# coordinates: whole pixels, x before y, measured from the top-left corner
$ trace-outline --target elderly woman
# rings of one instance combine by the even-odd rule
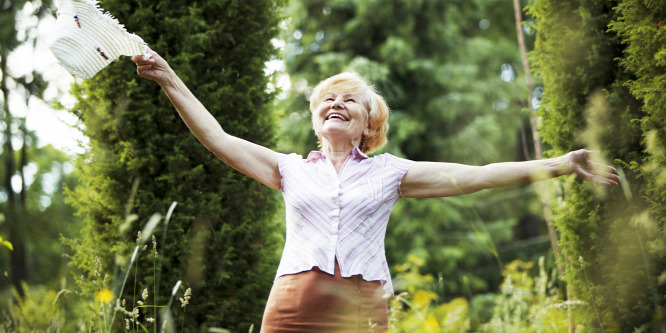
[[[324,80],[314,89],[310,104],[313,127],[322,151],[312,152],[304,159],[301,155],[279,153],[228,134],[157,53],[150,51],[152,58],[133,57],[139,75],[157,82],[163,89],[187,125],[198,139],[225,163],[271,188],[283,192],[286,210],[286,242],[276,278],[267,303],[262,324],[262,332],[385,331],[388,325],[387,296],[393,292],[384,250],[384,236],[390,213],[401,197],[420,198],[453,196],[493,188],[530,183],[534,180],[573,174],[585,180],[604,185],[617,185],[619,179],[614,168],[594,163],[588,159],[588,151],[580,150],[552,159],[473,166],[451,163],[415,162],[386,153],[371,157],[367,155],[380,148],[386,143],[389,110],[383,98],[357,74],[343,73]]]

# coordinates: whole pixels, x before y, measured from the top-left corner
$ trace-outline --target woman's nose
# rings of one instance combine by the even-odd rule
[[[340,109],[344,107],[344,106],[341,100],[339,99],[335,99],[331,107],[334,109]]]

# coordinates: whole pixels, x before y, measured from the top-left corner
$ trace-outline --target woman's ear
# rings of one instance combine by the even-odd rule
[[[370,135],[370,131],[369,127],[366,127],[363,131],[363,135],[364,137],[368,137]]]

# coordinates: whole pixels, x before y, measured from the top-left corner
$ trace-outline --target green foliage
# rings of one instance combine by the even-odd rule
[[[494,312],[491,320],[481,326],[481,331],[486,332],[564,332],[569,330],[569,321],[567,317],[567,307],[584,306],[578,302],[562,302],[562,298],[556,285],[555,275],[549,278],[544,265],[545,259],[541,257],[538,263],[538,276],[534,277],[530,276],[529,272],[534,266],[534,262],[524,262],[517,260],[507,264],[503,273],[504,279],[500,287],[501,294],[495,300]]]
[[[11,251],[0,251],[0,265],[1,269],[0,289],[16,289],[16,294],[7,293],[8,298],[23,294],[24,282],[54,286],[64,274],[62,247],[57,238],[58,233],[71,234],[77,227],[71,208],[64,206],[62,191],[63,186],[76,184],[76,176],[68,173],[68,162],[71,157],[49,145],[40,145],[37,135],[27,128],[25,111],[20,109],[30,109],[37,101],[42,99],[48,84],[31,64],[18,71],[8,65],[9,59],[18,48],[29,49],[40,42],[37,23],[50,14],[51,1],[32,2],[24,1],[9,1],[4,3],[0,18],[0,128],[2,132],[0,152],[0,216],[0,244],[10,247]],[[6,304],[0,304],[3,310]]]
[[[534,262],[525,262],[516,260],[506,265],[502,273],[503,279],[498,294],[484,294],[475,296],[469,301],[464,297],[455,298],[447,302],[441,302],[441,298],[435,291],[443,281],[442,276],[435,282],[433,276],[428,274],[421,274],[420,270],[425,262],[422,258],[409,254],[408,261],[395,267],[396,280],[404,291],[390,300],[390,332],[549,332],[563,332],[569,329],[568,307],[589,306],[580,302],[563,302],[557,286],[555,272],[549,277],[543,256],[538,261],[538,271],[534,272]]]
[[[123,277],[135,244],[134,238],[143,221],[155,212],[165,213],[172,201],[179,203],[167,229],[162,223],[156,230],[157,235],[166,234],[165,242],[157,245],[164,260],[158,269],[152,261],[140,260],[132,270],[137,273],[136,289],[128,287],[120,298],[132,299],[136,292],[157,285],[156,304],[166,305],[167,295],[177,280],[192,287],[192,300],[187,310],[186,330],[198,330],[202,327],[222,327],[244,332],[252,323],[259,324],[277,262],[276,249],[280,239],[274,236],[279,227],[274,218],[277,200],[275,193],[223,164],[193,137],[157,85],[137,77],[134,65],[127,59],[120,59],[93,78],[75,86],[73,92],[78,102],[72,111],[82,120],[91,143],[91,150],[78,160],[77,169],[81,172],[82,185],[70,190],[69,199],[86,223],[80,237],[69,241],[72,248],[72,267],[76,273],[90,275],[94,267],[94,257],[100,257],[104,267],[120,267],[118,277]],[[273,94],[265,91],[270,79],[264,75],[264,64],[274,52],[271,42],[277,31],[279,1],[268,0],[191,2],[173,1],[109,1],[101,5],[164,57],[228,132],[261,145],[273,146],[273,119],[268,110]],[[129,200],[134,180],[139,180],[138,192]]]
[[[657,1],[623,1],[618,4],[615,11],[618,16],[617,20],[610,24],[611,30],[618,34],[625,46],[620,64],[634,76],[625,83],[634,97],[642,102],[641,128],[645,155],[640,168],[635,163],[633,169],[639,172],[645,184],[641,194],[649,204],[649,213],[635,214],[631,220],[645,246],[641,248],[644,257],[649,257],[654,264],[646,272],[650,277],[650,290],[653,290],[656,279],[657,295],[663,295],[666,291],[663,277],[666,270],[666,244],[664,244],[666,223],[666,134],[664,130],[666,123],[666,99],[663,93],[666,88],[666,30],[665,26],[666,8]],[[657,320],[653,319],[651,323],[644,325],[644,329],[664,330],[666,326],[666,319]],[[663,317],[664,298],[654,299],[656,318]]]
[[[651,233],[659,226],[659,239],[664,239],[663,229],[666,224],[666,134],[663,129],[666,122],[666,98],[663,93],[666,88],[666,19],[665,21],[666,9],[660,3],[652,1],[623,1],[615,9],[618,19],[610,24],[611,29],[620,36],[624,45],[624,56],[619,63],[635,77],[625,82],[633,96],[642,102],[643,116],[641,120],[642,137],[646,155],[640,168],[636,169],[646,181],[645,193],[650,203],[650,216],[656,220],[643,225]],[[666,257],[666,247],[651,243],[651,252],[663,261]]]
[[[311,129],[307,98],[311,90],[320,80],[343,71],[355,71],[371,81],[385,97],[391,108],[389,142],[384,151],[411,159],[476,164],[522,159],[520,143],[520,125],[526,92],[521,75],[510,83],[500,80],[502,64],[516,66],[520,61],[516,40],[512,6],[503,1],[490,0],[468,1],[442,1],[434,0],[336,1],[304,0],[291,2],[288,13],[291,19],[285,37],[285,61],[291,84],[289,96],[278,105],[284,116],[279,150],[304,154],[318,148]],[[389,262],[404,262],[410,253],[425,258],[424,270],[433,275],[442,274],[445,278],[438,293],[451,297],[460,296],[467,287],[476,292],[492,290],[500,282],[501,262],[519,256],[526,260],[549,247],[529,248],[517,244],[511,252],[502,250],[514,237],[514,229],[521,230],[531,223],[534,230],[523,237],[530,238],[544,231],[542,220],[530,218],[541,213],[529,186],[486,192],[454,199],[404,200],[393,212],[386,236],[386,254]]]
[[[71,310],[78,305],[72,302],[71,291],[64,289],[56,292],[49,286],[40,285],[34,286],[30,286],[25,282],[22,289],[25,293],[25,297],[20,297],[16,289],[13,290],[14,300],[6,299],[2,301],[6,303],[2,305],[7,310],[3,314],[3,323],[0,332],[49,332],[63,330],[74,331],[76,328],[76,324],[71,315]]]
[[[396,282],[403,292],[390,299],[389,324],[389,332],[465,332],[470,329],[469,306],[467,299],[460,297],[445,303],[439,304],[441,298],[435,290],[442,281],[442,277],[435,283],[432,275],[419,272],[425,261],[420,257],[413,255],[408,255],[406,263],[395,266]]]
[[[662,98],[658,79],[663,73],[654,57],[663,49],[664,32],[658,30],[659,17],[663,17],[663,7],[648,1],[560,1],[540,0],[531,5],[528,12],[537,19],[537,38],[531,58],[537,73],[544,81],[545,95],[539,112],[542,138],[554,148],[548,153],[555,155],[583,146],[601,151],[599,158],[607,163],[614,161],[623,169],[621,188],[609,190],[591,187],[573,179],[563,179],[559,181],[557,201],[553,201],[554,215],[566,266],[565,279],[573,290],[573,299],[585,301],[589,306],[576,308],[578,325],[607,332],[626,332],[645,324],[644,328],[658,331],[660,309],[663,305],[663,287],[658,285],[658,277],[665,268],[663,252],[663,189],[657,182],[664,165],[658,154],[650,154],[650,129],[664,129],[664,117],[654,117],[647,110],[663,109],[663,104],[649,104]],[[651,28],[655,34],[646,35]],[[640,168],[646,161],[648,168]]]

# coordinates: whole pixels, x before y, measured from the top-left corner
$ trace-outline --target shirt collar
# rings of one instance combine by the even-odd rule
[[[326,156],[320,151],[313,151],[308,154],[307,158],[307,162],[314,162],[319,159],[321,158],[325,158]],[[356,146],[352,149],[351,157],[352,156],[356,159],[368,159],[369,157],[364,153]]]

